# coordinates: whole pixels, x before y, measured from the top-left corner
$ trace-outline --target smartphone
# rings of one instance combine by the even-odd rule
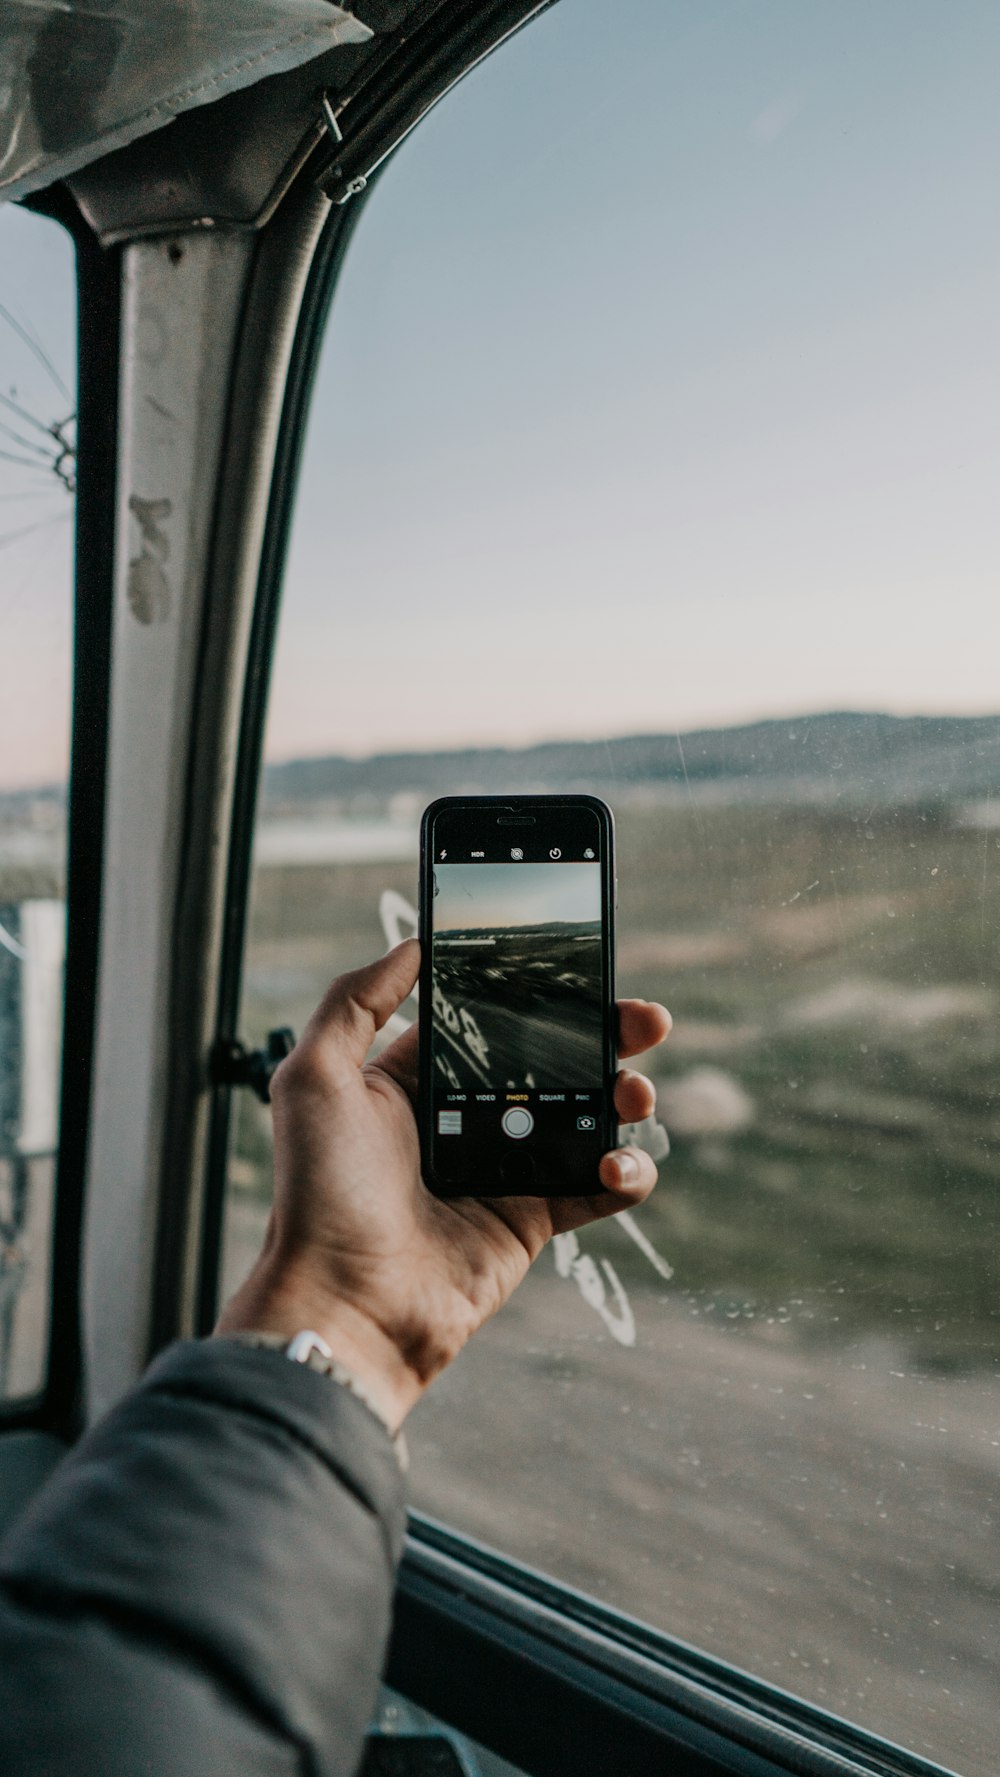
[[[421,939],[419,1120],[424,1178],[437,1196],[578,1195],[599,1191],[598,1162],[618,1142],[613,1096],[616,1063],[614,992],[614,830],[612,813],[600,799],[586,795],[447,797],[426,809],[421,827],[420,908]]]

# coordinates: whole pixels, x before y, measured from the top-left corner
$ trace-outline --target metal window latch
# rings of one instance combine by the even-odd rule
[[[209,1072],[213,1085],[248,1086],[263,1104],[270,1103],[270,1082],[279,1064],[291,1053],[296,1041],[294,1032],[289,1027],[280,1027],[268,1032],[265,1048],[249,1050],[237,1039],[220,1039],[211,1051]]]
[[[340,126],[339,119],[328,94],[324,92],[321,102],[322,116],[328,132],[334,144],[339,146],[343,141],[343,132]]]
[[[368,175],[360,174],[350,177],[335,162],[328,167],[321,183],[328,196],[335,205],[343,204],[366,189]],[[323,93],[321,100],[322,121],[335,153],[343,146],[344,137],[339,118],[339,112],[335,110],[329,94]]]

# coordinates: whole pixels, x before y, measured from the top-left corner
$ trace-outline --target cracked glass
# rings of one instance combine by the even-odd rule
[[[0,209],[0,582],[3,604],[3,651],[0,660],[0,1247],[0,1399],[19,1399],[34,1393],[42,1384],[47,1351],[50,1253],[62,1038],[66,824],[69,743],[75,467],[75,272],[70,238],[52,222],[9,205]]]

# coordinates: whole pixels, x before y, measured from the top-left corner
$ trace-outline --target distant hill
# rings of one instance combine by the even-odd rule
[[[693,796],[700,801],[783,800],[886,804],[967,801],[1000,795],[1000,717],[898,717],[872,712],[836,712],[676,734],[626,736],[605,741],[551,742],[520,749],[491,748],[383,754],[360,760],[336,756],[298,760],[265,768],[264,801],[271,806],[323,799],[383,802],[405,791],[427,800],[442,794],[590,790],[619,798],[630,791]]]
[[[967,802],[990,799],[1000,807],[1000,717],[897,717],[875,712],[834,712],[689,732],[545,743],[519,749],[485,748],[381,754],[359,760],[336,755],[296,760],[264,768],[264,812],[273,815],[278,808],[325,801],[382,807],[400,793],[425,801],[442,794],[589,790],[622,802],[631,793],[669,799],[691,796],[698,801],[833,801],[870,806]],[[0,792],[0,824],[49,826],[65,795],[60,788]]]

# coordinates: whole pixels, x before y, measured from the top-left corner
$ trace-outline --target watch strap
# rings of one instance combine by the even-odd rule
[[[336,1359],[326,1341],[315,1331],[303,1328],[289,1339],[286,1335],[253,1330],[228,1333],[221,1336],[247,1346],[272,1350],[327,1377],[356,1397],[380,1424],[390,1438],[401,1470],[405,1473],[409,1466],[408,1450],[402,1430],[393,1430],[384,1413],[376,1403],[367,1387],[345,1366]]]

